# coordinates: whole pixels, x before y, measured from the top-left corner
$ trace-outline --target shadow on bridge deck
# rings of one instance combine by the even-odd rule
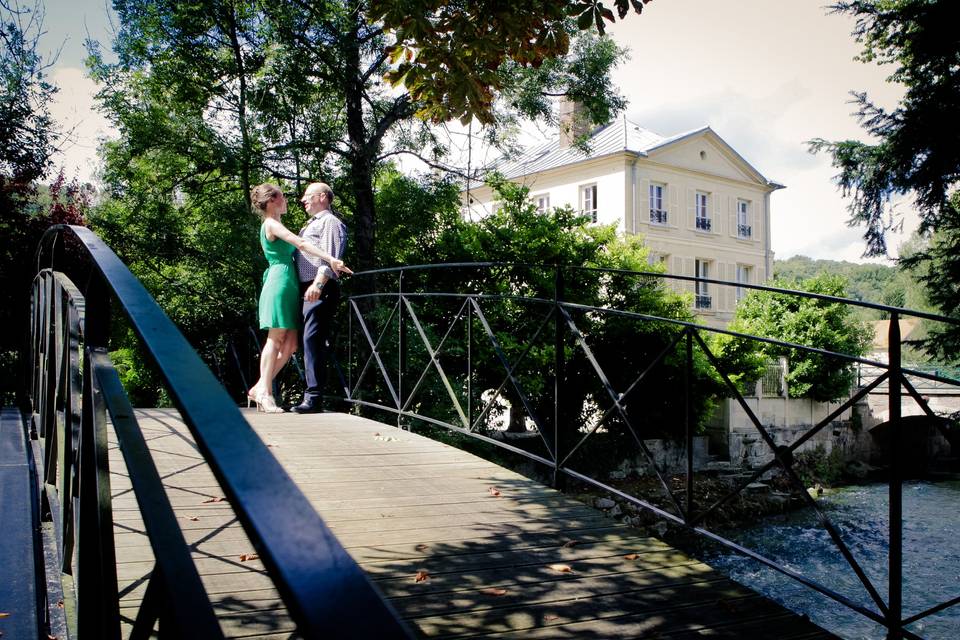
[[[680,638],[708,636],[727,638],[826,638],[834,636],[653,538],[638,537],[632,530],[551,489],[457,449],[392,427],[347,414],[267,415],[248,411],[244,414],[353,556],[420,637],[436,638],[477,637],[518,638]],[[294,626],[249,542],[175,409],[138,410],[138,418],[227,637],[296,638]],[[110,458],[121,606],[127,634],[154,562],[115,441]]]

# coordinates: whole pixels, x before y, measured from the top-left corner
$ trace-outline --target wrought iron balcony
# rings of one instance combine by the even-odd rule
[[[651,223],[664,225],[668,224],[668,214],[667,210],[657,209],[650,209],[650,221]]]
[[[697,294],[695,298],[695,307],[698,309],[711,309],[712,305],[712,296],[705,294]]]
[[[711,219],[702,217],[696,217],[696,228],[700,230],[711,231]]]
[[[748,238],[752,237],[752,226],[743,224],[738,224],[738,237],[743,238]]]

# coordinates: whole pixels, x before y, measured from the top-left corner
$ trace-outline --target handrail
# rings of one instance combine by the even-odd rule
[[[779,288],[766,285],[674,274],[602,267],[594,267],[533,263],[518,263],[491,261],[481,262],[436,263],[387,267],[357,272],[352,277],[373,276],[389,273],[400,273],[411,271],[459,268],[477,268],[500,267],[577,270],[592,272],[639,276],[696,283],[700,282],[725,286],[777,293],[850,305],[890,313],[942,322],[960,327],[960,319],[907,308],[798,290]]]
[[[105,441],[95,435],[105,427],[104,413],[111,413],[127,461],[137,461],[130,474],[137,474],[138,499],[158,492],[149,457],[144,456],[132,411],[102,350],[107,345],[111,298],[119,305],[164,381],[175,404],[279,592],[302,636],[309,638],[407,638],[411,634],[240,413],[238,407],[136,277],[92,231],[82,227],[58,225],[46,230],[37,250],[38,277],[33,304],[35,339],[31,341],[35,374],[31,397],[42,436],[52,453],[44,467],[48,480],[58,476],[61,490],[47,493],[62,502],[66,516],[58,528],[68,534],[57,539],[72,545],[71,520],[83,515],[100,526],[77,528],[85,538],[76,542],[76,563],[97,568],[96,572],[79,572],[70,566],[74,548],[60,548],[66,575],[100,575],[102,579],[76,582],[77,612],[73,624],[84,637],[115,637],[119,632],[112,548],[112,525],[102,520],[109,519],[109,504],[88,493],[80,498],[80,514],[69,513],[71,447],[78,445],[87,462],[76,470],[101,479],[97,494],[103,499]],[[148,634],[158,616],[166,619],[180,637],[218,637],[209,624],[183,627],[190,618],[210,620],[209,604],[182,616],[169,614],[169,605],[178,601],[174,588],[185,565],[161,564],[158,558],[158,581],[152,580],[137,621]],[[76,249],[89,263],[83,295],[63,276],[45,267],[60,262],[56,249],[64,244]],[[64,382],[83,375],[82,411],[67,405],[64,415],[83,415],[73,428],[57,428],[57,413],[69,402],[79,404],[79,380]],[[168,532],[173,524],[163,513],[149,528]],[[54,322],[56,314],[73,313],[71,322]],[[51,296],[69,290],[74,304]],[[81,341],[87,362],[81,370],[78,361]],[[83,303],[83,322],[73,309]],[[86,448],[85,441],[94,441],[95,448]],[[94,590],[107,585],[105,595]],[[54,334],[63,328],[66,338]]]
[[[359,286],[357,295],[348,296],[349,334],[345,346],[348,371],[344,400],[356,407],[391,413],[411,424],[418,421],[469,436],[524,457],[550,469],[558,486],[568,477],[607,492],[759,562],[886,627],[890,639],[920,637],[906,626],[960,602],[958,597],[905,617],[902,598],[902,489],[900,404],[904,387],[929,417],[935,414],[906,377],[916,375],[960,387],[960,380],[926,374],[901,366],[899,317],[907,315],[960,326],[956,318],[814,293],[712,279],[586,267],[483,262],[415,265],[358,272],[351,280],[396,272],[397,288],[374,291]],[[704,325],[691,320],[572,302],[564,295],[565,274],[570,270],[673,281],[700,282],[765,291],[883,311],[890,314],[888,362]],[[862,567],[839,530],[808,493],[793,467],[796,452],[847,410],[885,382],[892,430],[890,496],[889,569],[885,596]],[[790,444],[779,444],[745,399],[702,334],[709,333],[764,343],[836,360],[841,367],[862,364],[883,369],[882,375],[853,395]],[[812,579],[705,528],[706,519],[776,466],[811,508],[870,598],[870,605],[859,604],[827,583]],[[738,403],[773,459],[721,497],[705,505],[694,504],[691,384],[695,351],[720,379],[727,395]],[[681,492],[673,491],[663,469],[658,467],[627,404],[670,354],[674,355],[671,374],[685,385],[683,405],[675,408],[675,422],[685,426],[683,440],[686,450],[686,485]],[[614,417],[658,478],[669,507],[661,507],[640,496],[628,495],[601,478],[573,468],[573,456]],[[619,384],[609,375],[615,368],[594,353],[584,317],[610,317],[671,328],[662,348],[635,378],[618,369]],[[513,393],[514,408],[533,421],[545,455],[479,432],[492,403],[507,388]],[[563,409],[569,398],[570,353],[579,358],[576,385],[589,383],[598,419],[590,428],[572,424]],[[488,291],[489,272],[504,268],[553,270],[553,278],[538,272],[536,296]],[[462,278],[471,285],[433,291],[424,279],[419,288],[411,287],[410,273],[474,269],[487,276]],[[513,325],[498,331],[486,315],[501,304],[543,309],[527,315],[521,337]],[[543,360],[525,375],[536,379],[536,392],[526,389],[517,370],[535,347]],[[442,382],[428,399],[422,396],[428,371]],[[476,382],[482,373],[490,380],[485,400]],[[507,338],[515,344],[512,359],[501,346]],[[487,349],[488,365],[478,364],[477,351]],[[466,334],[466,344],[450,339],[456,324],[458,335]],[[426,315],[431,307],[437,311],[435,320]],[[554,336],[542,330],[553,323]],[[378,327],[368,326],[376,314]],[[449,407],[437,402],[448,398]]]

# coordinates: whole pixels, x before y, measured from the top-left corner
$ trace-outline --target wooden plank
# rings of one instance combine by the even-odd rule
[[[39,629],[38,608],[42,601],[38,597],[37,578],[43,574],[39,570],[41,557],[39,522],[35,512],[35,488],[30,485],[35,480],[30,471],[25,428],[18,409],[4,406],[0,411],[0,519],[2,534],[0,538],[0,614],[0,636],[17,637],[36,637]]]
[[[773,637],[772,633],[831,637],[803,619],[717,574],[713,569],[653,538],[637,536],[634,531],[572,499],[520,475],[459,450],[389,426],[349,415],[265,415],[249,410],[246,417],[344,545],[421,637],[641,637],[683,637],[691,633],[736,637]],[[227,502],[214,500],[223,495],[175,411],[165,409],[136,412],[225,634],[232,638],[295,638],[294,627],[260,561],[241,558],[254,552]],[[124,620],[133,621],[154,561],[118,451],[111,451],[118,571]],[[417,581],[417,572],[426,572],[427,580]]]

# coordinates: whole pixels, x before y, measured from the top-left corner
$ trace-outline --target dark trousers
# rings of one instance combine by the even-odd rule
[[[315,405],[323,405],[323,391],[326,379],[327,342],[329,337],[333,317],[340,299],[340,286],[337,280],[328,280],[322,288],[320,298],[313,302],[303,301],[302,311],[304,320],[303,334],[302,336],[306,389],[303,400],[304,404]],[[301,295],[305,292],[310,283],[301,283]]]

